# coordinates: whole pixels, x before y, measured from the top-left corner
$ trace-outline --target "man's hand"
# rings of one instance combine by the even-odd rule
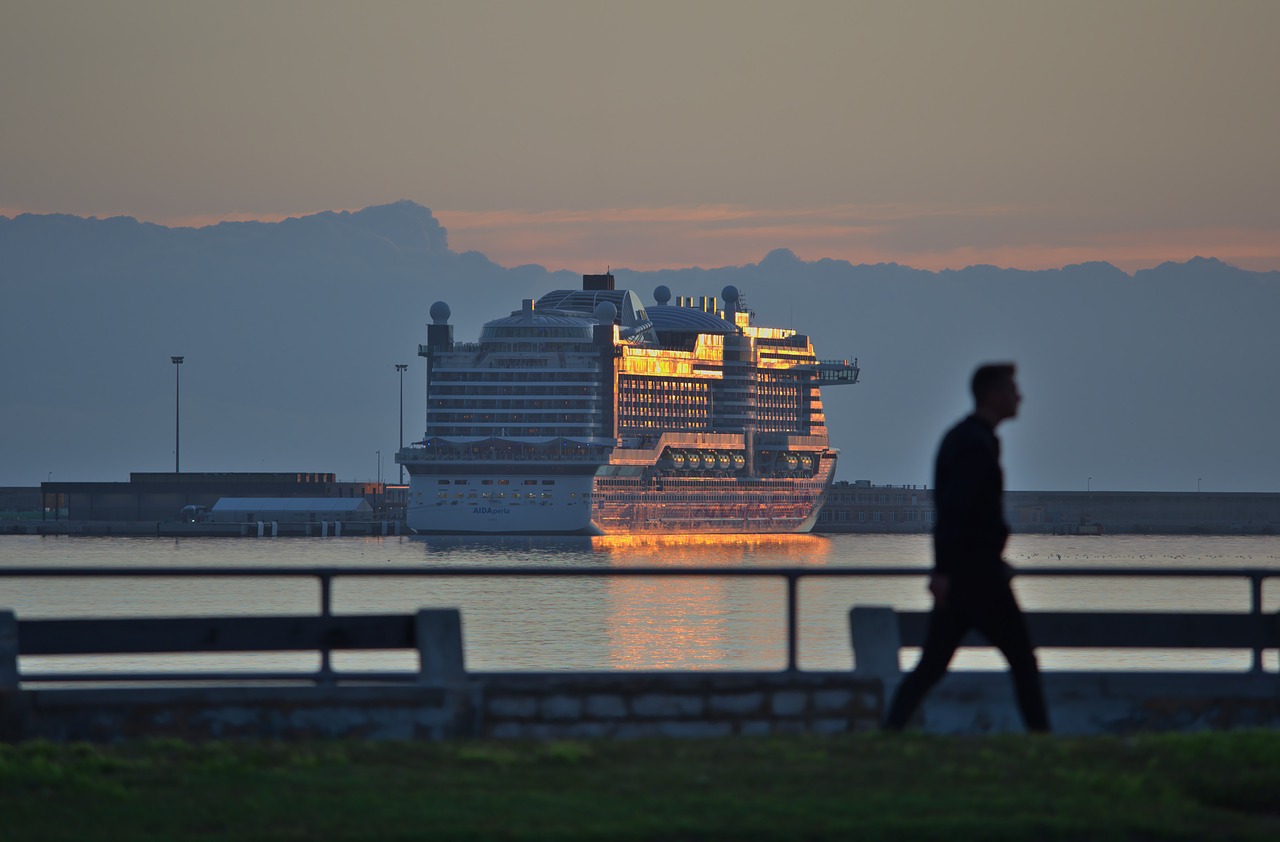
[[[930,576],[928,584],[928,590],[932,595],[937,605],[941,605],[945,602],[949,592],[950,582],[950,577],[944,574],[935,573]]]

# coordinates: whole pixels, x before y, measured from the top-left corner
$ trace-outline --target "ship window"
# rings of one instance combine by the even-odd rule
[[[538,481],[535,479],[527,479],[522,483],[525,485],[537,485]]]
[[[482,485],[491,485],[493,484],[493,480],[482,480]]]
[[[501,479],[497,481],[500,486],[504,486],[509,485],[510,481],[507,479]]]
[[[450,481],[446,479],[442,479],[437,481],[439,485],[449,485]]]
[[[467,485],[469,480],[462,479],[456,479],[452,482],[456,485]]]
[[[556,481],[554,480],[542,480],[542,485],[554,485]]]

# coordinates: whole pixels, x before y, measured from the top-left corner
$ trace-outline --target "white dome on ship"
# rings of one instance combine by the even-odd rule
[[[450,308],[445,301],[437,301],[430,306],[429,314],[435,324],[446,324],[451,314]]]
[[[611,324],[617,319],[618,313],[617,307],[611,302],[607,301],[601,301],[595,307],[593,313],[594,318],[602,324]]]

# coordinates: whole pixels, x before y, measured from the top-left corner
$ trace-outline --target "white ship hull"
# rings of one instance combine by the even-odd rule
[[[483,534],[487,535],[696,533],[736,534],[810,532],[834,475],[836,453],[828,451],[818,462],[818,469],[806,477],[776,478],[771,481],[727,476],[693,478],[668,476],[657,482],[611,476],[532,474],[456,473],[438,472],[411,476],[407,512],[408,527],[420,534]]]
[[[431,474],[411,477],[406,517],[408,526],[417,533],[428,534],[593,534],[591,504],[592,476],[521,475],[496,479],[492,474],[452,474]]]

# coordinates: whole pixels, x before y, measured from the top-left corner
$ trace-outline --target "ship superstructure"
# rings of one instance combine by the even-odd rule
[[[595,534],[661,532],[710,533],[805,532],[811,528],[834,474],[837,452],[830,448],[819,389],[824,385],[857,383],[857,360],[819,361],[808,337],[789,329],[756,326],[735,287],[725,287],[720,298],[672,298],[665,285],[654,290],[655,303],[646,308],[635,291],[615,288],[613,275],[584,275],[583,289],[552,291],[507,316],[485,323],[477,343],[454,343],[448,305],[433,304],[427,342],[418,352],[427,362],[426,436],[396,455],[410,475],[406,522],[419,533]]]

